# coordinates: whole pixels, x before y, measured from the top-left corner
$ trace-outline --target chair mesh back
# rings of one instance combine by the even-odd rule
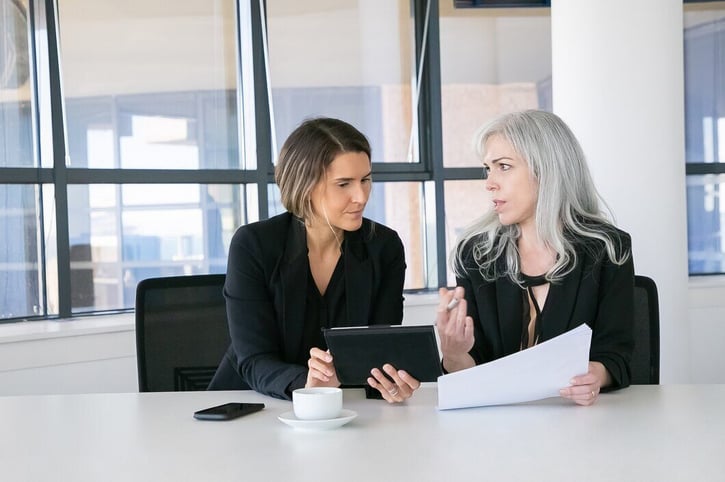
[[[140,282],[137,289],[136,312],[137,334],[137,352],[140,391],[168,391],[205,390],[230,342],[226,317],[225,302],[222,291],[225,275],[199,275],[150,279]]]
[[[652,280],[643,276],[636,276],[634,292],[634,337],[635,343],[631,363],[632,373],[631,384],[659,384],[659,313],[656,286]]]

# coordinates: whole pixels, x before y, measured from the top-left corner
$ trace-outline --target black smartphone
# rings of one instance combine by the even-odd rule
[[[232,402],[205,409],[194,412],[194,418],[201,420],[230,420],[262,410],[266,406],[262,403],[247,403]]]

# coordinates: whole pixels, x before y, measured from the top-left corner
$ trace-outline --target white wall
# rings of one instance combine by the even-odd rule
[[[687,318],[675,320],[689,328],[689,359],[691,366],[689,381],[693,383],[725,383],[725,351],[722,347],[725,336],[725,277],[694,278],[690,280],[688,294],[689,309]],[[676,363],[670,352],[665,352],[662,356],[667,362]]]
[[[0,395],[85,393],[104,392],[137,392],[134,319],[132,314],[124,314],[66,321],[25,322],[0,325]]]

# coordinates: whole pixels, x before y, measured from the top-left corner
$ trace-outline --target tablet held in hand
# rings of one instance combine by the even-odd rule
[[[338,379],[344,385],[365,385],[372,368],[381,368],[387,362],[399,370],[404,370],[421,382],[433,382],[442,374],[437,343],[433,326],[397,326],[373,325],[371,326],[335,328],[324,330],[324,334],[329,350],[333,357]]]

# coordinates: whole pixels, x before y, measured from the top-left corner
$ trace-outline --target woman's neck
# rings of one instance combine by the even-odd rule
[[[556,261],[556,252],[540,238],[534,229],[530,228],[521,227],[521,234],[517,242],[517,246],[520,259],[520,269],[522,273],[532,276],[536,276],[544,274],[552,268]]]
[[[308,251],[319,255],[325,253],[334,252],[339,253],[344,236],[343,230],[334,228],[326,223],[317,221],[318,222],[306,223],[306,231]]]
[[[308,254],[309,264],[311,273],[318,290],[321,295],[325,294],[335,268],[341,256],[341,245],[344,235],[342,230],[337,229],[326,223],[322,224],[318,223],[316,224],[308,224],[306,229]]]

